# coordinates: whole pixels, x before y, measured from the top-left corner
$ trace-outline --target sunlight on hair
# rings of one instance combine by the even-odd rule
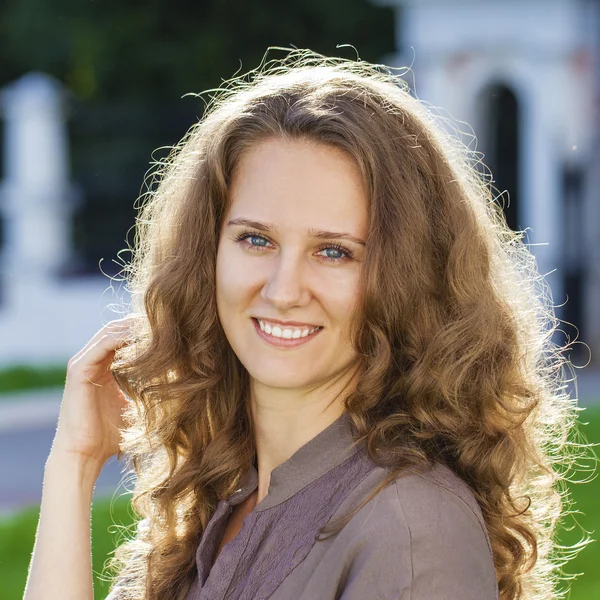
[[[124,447],[137,477],[132,501],[137,515],[151,526],[118,548],[115,563],[121,578],[135,583],[123,593],[122,599],[183,599],[194,578],[196,545],[220,500],[234,491],[256,452],[248,406],[248,375],[228,343],[218,318],[215,301],[215,261],[222,221],[227,212],[233,169],[248,149],[265,138],[307,139],[339,149],[355,161],[368,192],[371,218],[363,276],[364,296],[353,323],[352,343],[361,359],[362,378],[345,402],[357,440],[364,440],[370,457],[391,474],[365,502],[396,478],[436,461],[447,465],[469,485],[481,508],[490,537],[501,600],[553,600],[564,597],[562,567],[592,540],[588,537],[571,547],[559,546],[554,538],[558,524],[571,514],[565,481],[596,459],[575,424],[580,408],[565,386],[571,365],[551,339],[558,325],[549,288],[525,242],[526,231],[512,232],[508,227],[472,130],[414,96],[403,79],[410,70],[324,56],[307,50],[272,47],[257,67],[195,96],[205,104],[204,116],[147,174],[139,200],[132,258],[121,271],[133,300],[124,310],[137,312],[135,343],[119,350],[111,370],[132,403]],[[330,527],[332,535],[357,511]]]

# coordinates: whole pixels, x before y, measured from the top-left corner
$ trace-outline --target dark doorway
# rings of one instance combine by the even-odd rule
[[[578,364],[585,363],[589,357],[584,345],[578,342],[586,342],[585,327],[583,320],[583,295],[585,287],[585,275],[584,266],[586,262],[582,240],[582,233],[584,226],[582,220],[583,210],[582,206],[584,173],[580,166],[572,165],[565,165],[563,172],[563,210],[562,231],[564,248],[563,253],[563,276],[566,301],[558,316],[564,321],[561,326],[566,342],[578,341],[567,352],[568,358]]]
[[[508,226],[515,231],[522,229],[525,225],[520,221],[518,184],[520,155],[519,149],[519,108],[516,96],[510,88],[503,84],[491,84],[484,89],[480,98],[480,106],[482,118],[481,150],[485,153],[484,162],[491,170],[496,195],[501,194],[497,199],[503,208]]]

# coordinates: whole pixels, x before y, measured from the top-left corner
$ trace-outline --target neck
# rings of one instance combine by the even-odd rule
[[[268,493],[271,471],[287,460],[300,448],[339,418],[345,410],[344,401],[347,396],[356,386],[358,373],[354,371],[326,386],[322,386],[307,393],[300,393],[296,390],[270,388],[261,384],[253,379],[251,383],[251,409],[254,426],[257,457],[258,485],[256,503],[260,502]]]

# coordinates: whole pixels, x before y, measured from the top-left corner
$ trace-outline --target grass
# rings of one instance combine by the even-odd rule
[[[573,546],[586,537],[592,538],[594,541],[580,551],[579,555],[562,567],[565,574],[583,574],[571,583],[571,593],[567,600],[600,600],[600,536],[600,466],[594,465],[590,459],[581,462],[579,469],[588,469],[569,477],[578,481],[590,481],[586,483],[573,483],[568,485],[573,505],[571,509],[577,513],[570,515],[559,529],[558,542],[566,546]],[[580,430],[590,444],[600,444],[600,402],[579,414]],[[593,451],[599,456],[599,450],[596,446]]]
[[[1,596],[3,600],[21,600],[23,596],[31,553],[33,548],[39,513],[39,507],[33,507],[23,511],[9,519],[0,520],[0,578]],[[108,594],[109,584],[102,574],[106,560],[111,552],[122,538],[122,534],[117,529],[117,525],[129,526],[132,521],[129,505],[129,496],[121,496],[113,501],[109,499],[95,500],[92,507],[92,549],[94,580],[94,600],[103,600]]]
[[[21,600],[26,580],[28,567],[36,531],[39,509],[35,507],[23,511],[11,518],[0,521],[0,578],[3,600]],[[107,499],[95,501],[92,508],[93,563],[95,599],[102,600],[107,596],[109,586],[101,575],[106,558],[121,538],[114,524],[128,526],[131,522],[128,496],[122,496],[113,501]],[[596,476],[591,482],[583,484],[571,483],[569,487],[574,504],[572,509],[580,512],[575,517],[577,524],[572,528],[574,517],[568,517],[566,525],[560,528],[559,542],[570,547],[586,536],[585,531],[596,540],[600,540],[600,476]],[[563,567],[563,572],[568,575],[583,573],[571,585],[571,592],[567,600],[595,600],[600,597],[600,541],[594,541]],[[600,403],[580,414],[580,430],[590,443],[600,443]],[[576,480],[591,478],[589,474],[577,472]]]
[[[66,376],[66,365],[40,366],[21,366],[18,365],[0,370],[0,399],[6,394],[28,390],[46,388],[60,388],[64,387]]]

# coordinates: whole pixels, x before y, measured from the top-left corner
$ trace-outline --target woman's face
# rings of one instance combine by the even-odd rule
[[[347,370],[357,359],[348,342],[349,321],[358,298],[360,273],[365,254],[364,242],[368,229],[368,203],[358,169],[349,157],[335,148],[305,140],[269,139],[254,146],[244,155],[234,172],[230,192],[230,209],[224,220],[217,253],[216,296],[219,318],[231,347],[256,383],[275,388],[314,388]],[[307,328],[311,333],[315,326],[321,326],[320,331],[303,336]],[[262,320],[267,330],[262,332],[257,318]]]

